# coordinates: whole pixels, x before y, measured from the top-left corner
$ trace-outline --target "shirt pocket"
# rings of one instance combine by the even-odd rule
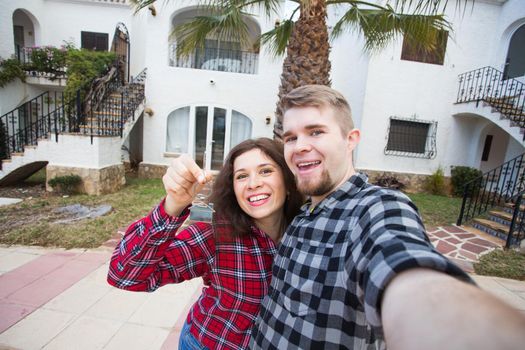
[[[280,304],[295,317],[302,317],[316,313],[320,305],[323,288],[329,288],[325,284],[328,277],[328,268],[333,250],[333,245],[329,244],[322,244],[316,241],[297,241],[297,246],[292,249],[284,278],[283,292],[280,295],[282,299]]]

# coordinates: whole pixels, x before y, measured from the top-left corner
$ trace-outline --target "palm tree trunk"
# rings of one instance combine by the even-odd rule
[[[299,19],[294,25],[287,47],[287,53],[284,61],[278,96],[278,100],[275,113],[276,117],[274,125],[274,139],[281,140],[282,130],[282,108],[281,101],[282,97],[295,88],[301,86],[311,84],[331,85],[330,74],[331,64],[329,60],[330,47],[328,37],[328,32],[326,22],[326,4],[325,0],[319,0],[315,1],[311,1],[309,8],[301,3],[300,15]]]

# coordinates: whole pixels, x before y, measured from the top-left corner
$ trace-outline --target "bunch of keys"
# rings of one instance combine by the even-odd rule
[[[212,223],[213,214],[215,211],[213,208],[213,203],[208,203],[207,200],[209,196],[201,193],[197,193],[190,209],[190,220]],[[203,156],[203,160],[202,164],[203,172],[204,177],[206,177],[206,169],[205,171],[206,163],[206,157],[207,151],[204,151]],[[198,183],[194,186],[197,187]]]

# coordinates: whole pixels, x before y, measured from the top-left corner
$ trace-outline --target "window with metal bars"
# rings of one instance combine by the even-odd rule
[[[387,144],[385,148],[385,154],[411,157],[426,158],[430,159],[436,157],[436,141],[437,121],[431,121],[418,120],[395,117],[391,117],[387,138]]]

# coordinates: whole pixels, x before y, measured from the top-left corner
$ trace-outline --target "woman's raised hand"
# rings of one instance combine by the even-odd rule
[[[172,161],[165,174],[162,179],[167,196],[164,206],[166,213],[171,216],[177,216],[192,202],[199,191],[203,188],[207,181],[211,180],[211,175],[202,170],[189,155],[183,154]]]

